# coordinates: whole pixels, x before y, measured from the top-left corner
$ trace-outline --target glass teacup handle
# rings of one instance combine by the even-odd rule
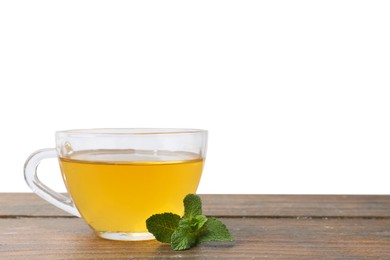
[[[37,174],[37,168],[39,164],[43,159],[52,158],[57,158],[57,153],[54,148],[45,149],[39,150],[33,153],[26,161],[24,168],[24,175],[26,182],[33,192],[35,193],[45,200],[63,210],[80,218],[80,214],[76,208],[71,198],[57,192],[53,190],[40,181]]]

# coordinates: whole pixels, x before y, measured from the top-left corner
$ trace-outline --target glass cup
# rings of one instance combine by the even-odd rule
[[[25,179],[30,188],[39,196],[56,206],[76,216],[83,218],[99,237],[115,240],[145,240],[154,239],[153,235],[147,232],[145,220],[153,214],[168,212],[182,215],[184,210],[182,201],[187,194],[196,192],[201,176],[206,153],[207,139],[207,131],[195,129],[114,129],[89,129],[60,131],[56,132],[56,148],[44,149],[35,152],[26,161],[24,171]],[[41,182],[37,174],[37,167],[41,160],[47,158],[58,158],[63,179],[69,194],[63,194],[56,192]]]

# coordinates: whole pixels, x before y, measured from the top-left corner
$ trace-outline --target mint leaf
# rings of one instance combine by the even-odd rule
[[[204,225],[202,229],[202,231],[199,238],[198,237],[198,242],[220,241],[233,241],[233,239],[230,233],[225,225],[219,220],[215,218],[209,217],[207,221]]]
[[[173,250],[185,250],[190,248],[200,242],[219,241],[234,241],[230,233],[224,224],[219,220],[212,217],[208,218],[202,214],[202,203],[200,197],[194,194],[188,194],[184,199],[184,215],[181,219],[177,214],[169,213],[157,214],[150,217],[146,222],[149,233],[150,232],[155,236],[157,240],[161,242],[170,243]]]
[[[184,208],[185,210],[183,219],[184,218],[192,218],[198,215],[202,215],[202,203],[200,197],[194,194],[188,194],[184,199]]]
[[[171,237],[174,232],[178,226],[180,220],[180,216],[172,213],[165,213],[161,214],[157,214],[152,216],[146,220],[146,225],[149,232],[153,234],[158,241],[165,243],[171,243]]]
[[[179,227],[190,227],[193,232],[198,232],[207,221],[207,217],[202,215],[198,215],[191,219],[185,218],[180,219],[178,226]]]
[[[200,230],[203,226],[208,220],[209,219],[205,216],[203,215],[199,215],[192,218],[196,221],[193,222],[196,223],[196,227],[195,225],[196,230]]]
[[[173,250],[184,250],[188,249],[193,246],[196,242],[197,236],[196,234],[189,225],[183,225],[182,223],[182,225],[178,227],[172,235],[171,240],[171,246]]]

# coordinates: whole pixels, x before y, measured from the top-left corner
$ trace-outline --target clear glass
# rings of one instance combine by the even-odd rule
[[[87,129],[60,131],[56,132],[56,148],[39,150],[31,155],[26,161],[24,171],[26,182],[35,193],[52,204],[78,217],[82,217],[98,236],[108,239],[117,240],[146,240],[155,238],[146,230],[145,221],[150,215],[166,212],[171,212],[182,215],[183,209],[182,201],[185,195],[196,192],[201,176],[206,155],[207,139],[207,131],[198,129],[190,129],[112,128],[110,129]],[[60,194],[48,187],[37,176],[37,165],[45,158],[58,158],[63,179],[68,191],[67,195]]]

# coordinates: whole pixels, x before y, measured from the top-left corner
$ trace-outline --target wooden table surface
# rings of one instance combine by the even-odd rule
[[[360,196],[328,195],[201,195],[203,202],[205,215],[220,217],[233,234],[235,241],[228,243],[205,243],[186,251],[172,251],[168,245],[153,241],[133,242],[111,241],[98,238],[83,221],[64,212],[45,202],[34,194],[28,193],[0,193],[0,259],[128,259],[173,258],[208,259],[216,258],[249,259],[265,258],[300,259],[390,259],[390,195],[382,196],[364,195]]]

